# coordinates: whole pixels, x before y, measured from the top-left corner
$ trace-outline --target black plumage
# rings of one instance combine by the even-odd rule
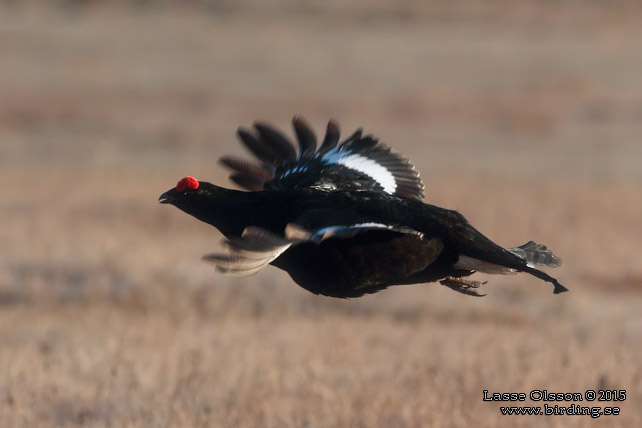
[[[231,179],[249,192],[227,189],[186,177],[159,198],[162,203],[169,203],[219,229],[227,238],[227,252],[205,255],[205,259],[216,264],[218,270],[231,275],[247,275],[257,272],[270,264],[288,272],[295,282],[313,293],[337,297],[356,297],[394,285],[439,281],[443,284],[466,294],[479,295],[476,290],[482,283],[464,278],[475,272],[501,273],[525,272],[553,284],[555,293],[566,291],[565,286],[534,266],[558,267],[561,262],[548,248],[531,241],[521,246],[505,249],[494,243],[470,225],[460,213],[423,202],[424,184],[409,161],[360,129],[339,144],[340,129],[334,120],[329,122],[322,142],[317,150],[317,137],[303,118],[296,115],[292,122],[298,144],[298,152],[288,137],[266,123],[254,122],[254,130],[239,129],[237,136],[262,164],[256,164],[234,157],[221,157],[221,163],[232,170]]]

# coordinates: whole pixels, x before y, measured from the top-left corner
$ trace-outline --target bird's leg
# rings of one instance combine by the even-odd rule
[[[487,283],[486,281],[482,282],[464,279],[459,277],[449,276],[444,279],[440,281],[441,284],[450,288],[458,292],[468,295],[482,297],[486,294],[480,294],[476,289]]]

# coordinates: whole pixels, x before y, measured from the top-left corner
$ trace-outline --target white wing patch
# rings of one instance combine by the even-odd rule
[[[358,154],[340,150],[333,150],[322,156],[322,161],[328,164],[339,164],[351,169],[361,172],[369,176],[379,183],[386,193],[393,195],[397,187],[396,181],[394,175],[383,166],[373,160]]]

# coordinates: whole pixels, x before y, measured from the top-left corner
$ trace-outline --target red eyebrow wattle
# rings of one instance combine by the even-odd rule
[[[182,192],[189,189],[196,190],[199,186],[199,182],[194,177],[188,176],[183,178],[177,183],[176,188],[177,192]]]

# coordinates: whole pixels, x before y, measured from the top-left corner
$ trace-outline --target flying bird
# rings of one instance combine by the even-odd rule
[[[286,271],[297,284],[313,293],[340,298],[357,297],[395,285],[438,282],[464,294],[480,296],[479,287],[485,283],[466,278],[475,272],[495,274],[527,273],[554,285],[555,295],[568,289],[537,267],[558,267],[562,262],[547,247],[530,241],[520,246],[503,249],[474,228],[459,212],[424,203],[424,185],[413,165],[404,157],[359,129],[341,142],[338,123],[330,119],[321,144],[307,121],[296,115],[292,122],[299,150],[284,133],[265,123],[255,122],[252,129],[238,128],[237,137],[258,160],[252,161],[225,155],[219,162],[233,171],[229,179],[248,191],[228,189],[190,177],[183,177],[177,185],[160,196],[159,202],[172,205],[218,229],[225,237],[226,251],[205,255],[204,259],[215,264],[218,271],[230,275],[243,276],[253,274],[270,265]]]

